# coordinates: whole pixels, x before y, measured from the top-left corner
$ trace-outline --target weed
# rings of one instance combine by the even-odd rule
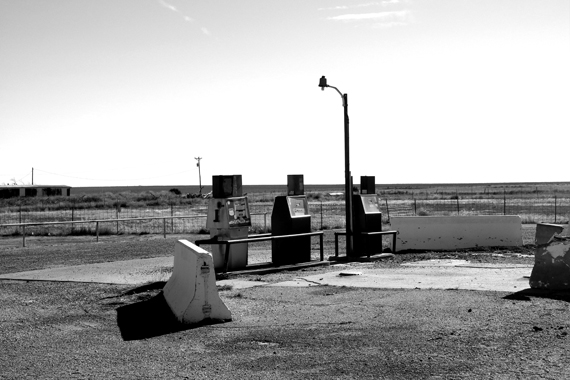
[[[234,288],[232,287],[234,286],[227,284],[223,285],[218,285],[217,288],[218,291],[230,291]]]
[[[256,234],[269,233],[271,232],[271,228],[265,228],[264,226],[260,225],[252,225],[249,229],[249,233],[252,234]]]

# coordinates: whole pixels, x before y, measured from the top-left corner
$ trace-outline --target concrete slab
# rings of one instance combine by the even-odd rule
[[[509,265],[505,266],[464,262],[454,264],[447,262],[438,265],[432,261],[428,261],[392,268],[362,268],[358,270],[363,274],[351,276],[342,275],[342,271],[319,274],[270,285],[275,287],[284,286],[316,286],[320,285],[393,289],[459,289],[485,291],[498,291],[515,292],[529,287],[528,279],[532,270],[532,265]]]
[[[288,286],[319,286],[323,285],[357,287],[397,289],[461,289],[487,291],[517,291],[529,287],[529,278],[534,265],[498,264],[475,263],[464,260],[446,260],[442,259],[408,263],[399,267],[385,268],[374,268],[361,265],[355,268],[345,264],[333,265],[339,270],[295,279],[274,284],[270,284],[260,281],[248,281],[240,279],[228,279],[215,282],[219,286],[230,285],[234,289],[241,289],[256,286],[269,286],[273,287]],[[136,285],[161,281],[168,281],[172,273],[173,257],[157,258],[63,267],[34,271],[0,275],[0,279],[13,280],[61,281],[88,282]],[[349,272],[359,274],[346,276]]]
[[[0,280],[58,281],[97,283],[119,284],[138,285],[151,282],[168,281],[172,273],[173,264],[174,260],[173,256],[166,257],[132,260],[72,266],[60,267],[34,271],[5,274],[0,275]]]
[[[231,286],[233,290],[234,289],[243,289],[266,285],[268,284],[267,282],[257,281],[253,281],[234,279],[227,279],[225,280],[220,280],[216,282],[217,286]]]

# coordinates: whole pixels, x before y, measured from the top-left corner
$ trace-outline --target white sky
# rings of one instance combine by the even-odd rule
[[[400,183],[570,181],[567,168],[570,118],[570,2],[566,0],[286,0],[49,0],[0,0],[0,182],[30,183],[33,166],[35,184],[64,184],[72,186],[198,185],[198,172],[195,157],[201,157],[202,184],[211,185],[211,175],[242,174],[244,184],[286,184],[287,174],[304,174],[305,184],[344,184],[344,144],[342,99],[334,89],[319,90],[318,83],[321,75],[349,97],[351,170],[357,184],[361,175],[375,175],[377,184]]]

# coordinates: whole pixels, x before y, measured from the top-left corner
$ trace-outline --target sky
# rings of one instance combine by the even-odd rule
[[[350,170],[356,184],[361,176],[374,176],[377,184],[422,183],[545,182],[570,181],[567,167],[570,136],[570,1],[564,0],[145,0],[0,0],[0,184],[32,184],[45,185],[94,186],[187,185],[211,185],[213,175],[242,175],[242,184],[286,184],[288,174],[303,174],[305,184],[343,184],[345,176],[345,140],[342,96],[332,88],[319,89],[320,76],[348,97]]]

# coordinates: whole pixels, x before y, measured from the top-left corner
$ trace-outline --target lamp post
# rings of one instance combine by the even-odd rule
[[[201,190],[202,192],[201,179],[201,170],[200,162],[202,158],[200,157],[195,157],[195,158],[197,161],[197,165],[199,172],[199,193],[200,197],[202,195]]]
[[[323,90],[327,87],[335,89],[342,98],[344,111],[344,132],[345,154],[345,198],[346,230],[346,251],[347,257],[351,257],[353,253],[353,231],[352,224],[353,226],[352,215],[352,179],[350,169],[349,121],[348,112],[347,94],[342,94],[336,87],[328,85],[325,76],[321,76],[319,83],[319,87]]]

